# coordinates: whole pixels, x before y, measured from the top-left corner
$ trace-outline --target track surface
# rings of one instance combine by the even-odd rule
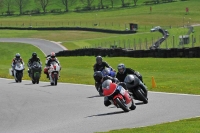
[[[200,115],[200,96],[196,95],[183,95],[151,92],[149,92],[149,104],[142,104],[138,101],[135,101],[137,105],[136,110],[125,113],[120,109],[113,106],[107,107],[103,106],[103,97],[98,97],[96,89],[92,86],[60,83],[56,86],[50,86],[48,82],[41,82],[38,84],[33,85],[30,81],[22,81],[22,83],[15,83],[13,79],[0,79],[0,85],[1,83],[0,92],[0,133],[76,133],[90,133],[98,131],[106,131],[114,129],[129,128],[152,125],[155,124],[187,118],[198,116]]]
[[[51,52],[55,52],[55,53],[60,51],[67,50],[66,48],[58,43],[46,40],[41,39],[29,38],[0,38],[0,42],[17,42],[31,44],[37,47],[43,51],[45,55],[49,55]]]

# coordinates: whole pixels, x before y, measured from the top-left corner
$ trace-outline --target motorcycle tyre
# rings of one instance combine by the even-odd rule
[[[136,105],[134,103],[132,99],[132,104],[130,108],[130,110],[135,110],[136,109]]]
[[[149,103],[148,102],[148,98],[146,98],[144,93],[142,89],[140,87],[139,89],[135,91],[135,93],[138,98],[138,100],[144,101],[142,102],[145,104]]]
[[[123,104],[125,103],[118,98],[117,98],[115,99],[118,106],[123,110],[125,111],[123,112],[129,112],[129,110],[127,106]]]
[[[36,81],[32,80],[32,83],[35,84],[35,82]]]
[[[59,75],[55,74],[54,75],[54,85],[57,85],[57,80],[58,80],[57,76]]]

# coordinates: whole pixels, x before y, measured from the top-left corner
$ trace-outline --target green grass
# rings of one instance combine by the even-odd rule
[[[150,90],[154,91],[169,92],[177,93],[196,94],[200,94],[200,81],[199,77],[200,73],[199,69],[200,63],[200,58],[171,58],[173,59],[167,58],[139,58],[117,57],[105,57],[104,60],[108,62],[115,70],[117,65],[122,62],[128,67],[130,67],[138,71],[143,75],[144,81]],[[95,57],[89,56],[83,56],[81,57],[59,57],[62,66],[61,77],[59,82],[76,83],[81,84],[88,84],[93,85],[94,81],[92,75],[93,75],[93,71],[92,67],[95,62]],[[15,53],[19,52],[24,59],[24,60],[27,65],[28,59],[35,50],[41,58],[43,65],[45,61],[44,54],[35,47],[31,45],[27,45],[18,43],[0,43],[0,51],[3,51],[3,58],[2,62],[5,62],[0,65],[1,70],[0,73],[0,77],[9,78],[13,78],[9,75],[8,70],[10,67],[11,61]],[[152,76],[154,77],[158,88],[151,88],[151,80]],[[25,71],[24,79],[29,79],[27,71]],[[43,74],[41,80],[48,81]]]
[[[129,27],[129,23],[137,23],[140,27],[139,31],[149,31],[150,27],[158,25],[163,26],[182,26],[188,24],[193,24],[200,23],[200,18],[198,17],[199,13],[199,0],[189,0],[191,1],[181,2],[181,1],[163,4],[151,5],[153,10],[150,15],[149,10],[150,6],[144,5],[139,5],[135,7],[125,8],[118,8],[106,10],[103,10],[79,13],[73,12],[62,14],[56,14],[36,15],[28,16],[30,15],[20,16],[1,16],[0,19],[1,19],[0,24],[2,26],[22,26],[23,23],[25,27],[30,25],[30,23],[33,27],[52,26],[72,26],[77,27],[75,26],[88,27],[94,27],[94,23],[98,24],[97,28],[118,29],[123,30]],[[185,13],[185,9],[187,7],[191,10],[187,16]]]
[[[113,130],[106,132],[109,133],[199,133],[200,131],[199,124],[200,126],[200,117],[195,117],[197,118],[186,119],[178,121],[165,123],[155,125],[151,126],[137,128],[129,129]]]

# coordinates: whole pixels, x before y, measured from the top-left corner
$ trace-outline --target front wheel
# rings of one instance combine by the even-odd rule
[[[124,110],[125,112],[129,112],[129,109],[128,108],[122,100],[118,98],[115,99],[115,100],[118,106]]]
[[[54,85],[57,85],[58,75],[56,74],[54,74]]]
[[[140,88],[139,89],[135,91],[135,93],[138,98],[138,100],[144,101],[142,102],[145,104],[149,103],[148,102],[148,99],[145,95],[144,91]]]
[[[35,82],[36,81],[32,80],[32,83],[35,84]]]

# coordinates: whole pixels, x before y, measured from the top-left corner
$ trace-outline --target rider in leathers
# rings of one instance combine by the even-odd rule
[[[129,74],[131,74],[135,75],[143,82],[142,76],[132,69],[130,68],[126,68],[124,64],[120,63],[118,66],[118,71],[116,77],[120,82],[124,82],[125,77]]]
[[[18,52],[15,56],[15,58],[13,58],[11,66],[12,66],[12,71],[11,69],[12,73],[12,76],[14,76],[14,72],[13,71],[16,63],[19,61],[24,65],[23,59],[21,58],[19,53]]]
[[[51,62],[56,61],[60,67],[60,71],[61,69],[60,62],[59,61],[56,57],[55,53],[53,52],[52,51],[49,57],[47,57],[45,65],[47,66],[44,68],[44,72],[47,76],[48,79],[49,77],[48,71],[51,63]],[[59,74],[59,76],[60,76],[60,75]]]
[[[38,53],[34,52],[33,51],[32,56],[29,60],[27,66],[29,67],[28,72],[30,77],[31,71],[31,67],[33,62],[35,61],[40,63],[41,65],[40,58],[36,56],[38,55],[36,54]]]
[[[103,61],[102,57],[101,56],[97,56],[96,58],[96,62],[93,67],[95,73],[95,71],[101,71],[104,69],[106,68],[104,67],[111,68],[112,71],[113,69],[112,68],[107,62]]]

